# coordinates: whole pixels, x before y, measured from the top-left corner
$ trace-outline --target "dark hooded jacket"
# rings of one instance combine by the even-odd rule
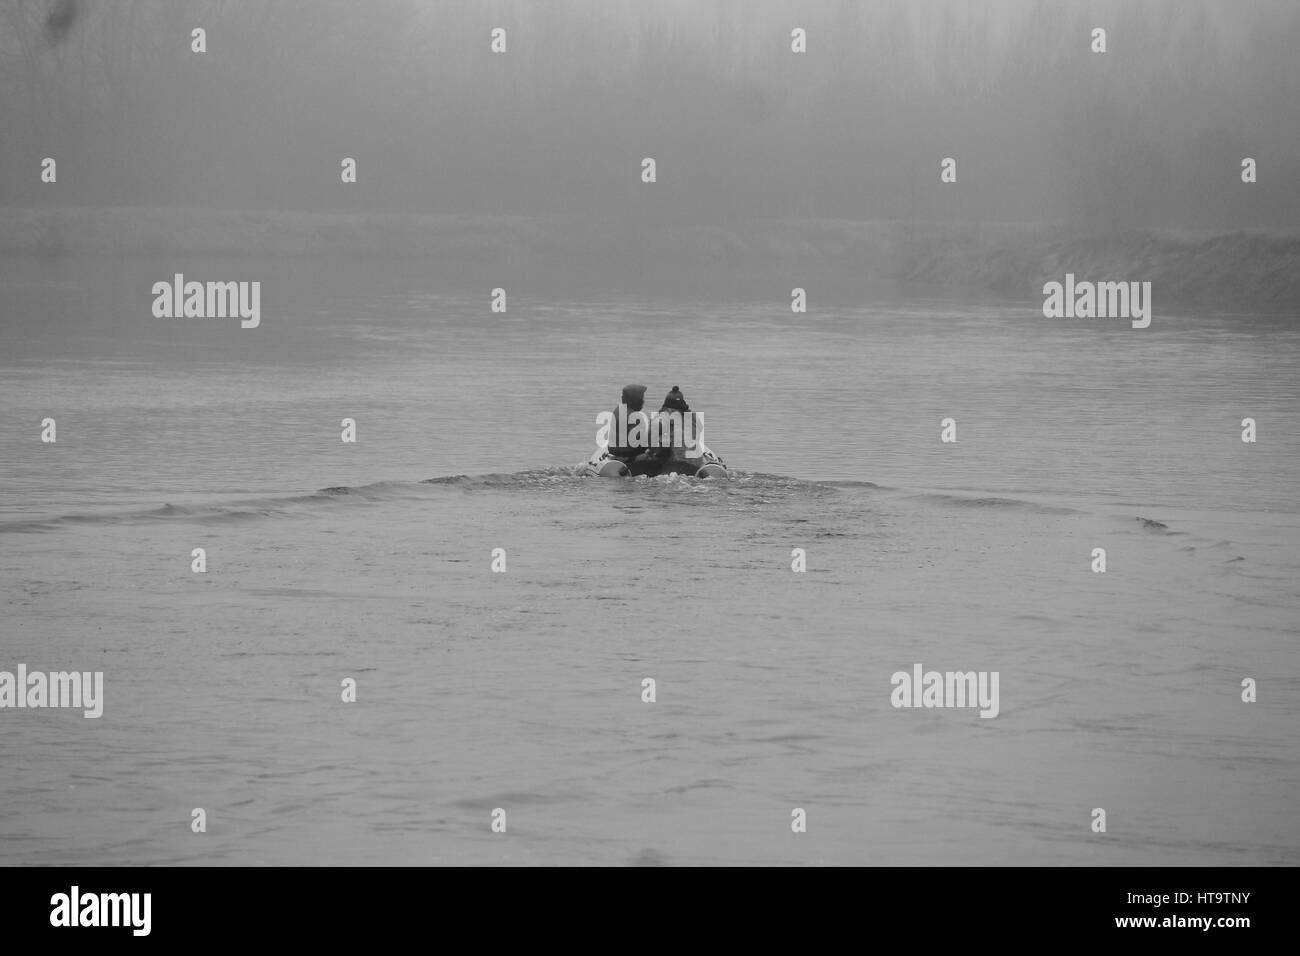
[[[634,458],[646,448],[648,441],[636,446],[617,446],[621,431],[629,434],[633,427],[630,413],[643,411],[644,398],[647,387],[643,385],[628,385],[623,388],[620,401],[621,407],[614,410],[614,420],[611,428],[609,450],[614,457],[627,460]],[[628,417],[622,416],[625,408]]]

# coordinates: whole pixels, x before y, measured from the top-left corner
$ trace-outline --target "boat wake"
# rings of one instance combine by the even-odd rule
[[[453,491],[462,493],[528,491],[556,491],[582,496],[643,492],[655,495],[686,495],[710,497],[750,496],[760,501],[767,495],[833,493],[837,487],[855,485],[875,487],[869,483],[822,483],[759,473],[734,472],[726,478],[705,480],[679,475],[602,480],[581,477],[581,466],[557,466],[510,473],[465,474],[441,476],[417,481],[385,481],[356,486],[331,486],[307,493],[252,497],[182,505],[166,503],[154,507],[98,510],[0,521],[0,534],[38,533],[85,526],[126,526],[170,521],[215,524],[317,515],[324,509],[420,499]]]

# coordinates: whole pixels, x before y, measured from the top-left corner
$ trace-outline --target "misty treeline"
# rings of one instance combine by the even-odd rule
[[[270,209],[639,217],[648,221],[725,222],[759,217],[942,220],[1056,220],[1094,229],[1164,226],[1295,226],[1300,220],[1300,4],[1292,0],[882,0],[567,0],[496,2],[481,0],[0,0],[0,205],[171,205]],[[1241,160],[1257,159],[1259,183],[1241,183]],[[957,159],[957,184],[940,184],[940,162]],[[343,157],[357,159],[358,183],[339,181]],[[658,182],[641,184],[641,158],[656,159]],[[57,184],[40,182],[41,160],[57,159]],[[790,52],[794,27],[807,30],[807,54]],[[1093,27],[1106,28],[1107,53],[1091,53]],[[489,49],[494,27],[506,29],[506,54]],[[206,31],[206,53],[191,52],[194,28]]]

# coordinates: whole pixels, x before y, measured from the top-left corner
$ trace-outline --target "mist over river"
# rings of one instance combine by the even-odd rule
[[[807,316],[790,314],[791,276],[610,283],[536,274],[510,282],[508,312],[491,313],[489,276],[436,281],[413,263],[154,256],[144,259],[10,257],[0,267],[0,669],[104,671],[104,716],[72,710],[6,710],[0,742],[0,864],[1300,864],[1297,634],[1300,629],[1300,336],[1294,316],[1156,310],[1148,330],[1121,320],[1047,320],[1039,302],[893,295],[846,281],[816,287]],[[675,383],[705,420],[705,440],[734,469],[730,480],[576,478],[572,468],[595,449],[596,413],[613,408],[624,383],[643,382],[654,407]],[[244,330],[237,319],[155,319],[149,287],[179,272],[199,281],[261,280],[261,327]],[[919,663],[939,671],[999,671],[1000,713],[891,707],[891,675]],[[490,832],[493,809],[507,810],[508,835]],[[1258,703],[1241,702],[1244,677],[1259,681]],[[807,810],[807,833],[791,834],[792,808]],[[1095,807],[1107,809],[1107,834],[1088,829]],[[44,418],[57,420],[57,442],[39,441]],[[340,441],[342,419],[356,420],[357,443]],[[196,807],[206,809],[208,833],[190,832]],[[940,442],[942,419],[955,419],[957,442]],[[207,572],[191,572],[192,549],[206,550]],[[491,573],[494,548],[506,550],[507,573]],[[1245,417],[1257,421],[1258,442],[1240,440]],[[343,679],[356,679],[356,703],[340,701]],[[807,573],[792,572],[792,549],[805,549]],[[1093,548],[1106,549],[1106,573],[1092,572]],[[656,680],[657,701],[642,702],[642,679]]]

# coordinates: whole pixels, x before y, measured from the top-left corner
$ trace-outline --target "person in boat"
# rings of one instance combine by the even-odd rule
[[[703,422],[701,417],[692,411],[679,387],[674,384],[662,403],[651,432],[653,446],[647,454],[673,470],[691,470],[711,461],[721,464],[721,460],[702,441]]]
[[[639,430],[635,427],[638,418],[644,418],[644,397],[648,387],[644,385],[630,384],[623,388],[619,405],[613,412],[613,420],[610,431],[609,456],[625,463],[629,463],[649,450],[648,426],[642,426]],[[628,441],[628,445],[622,446],[617,444],[621,437]]]

